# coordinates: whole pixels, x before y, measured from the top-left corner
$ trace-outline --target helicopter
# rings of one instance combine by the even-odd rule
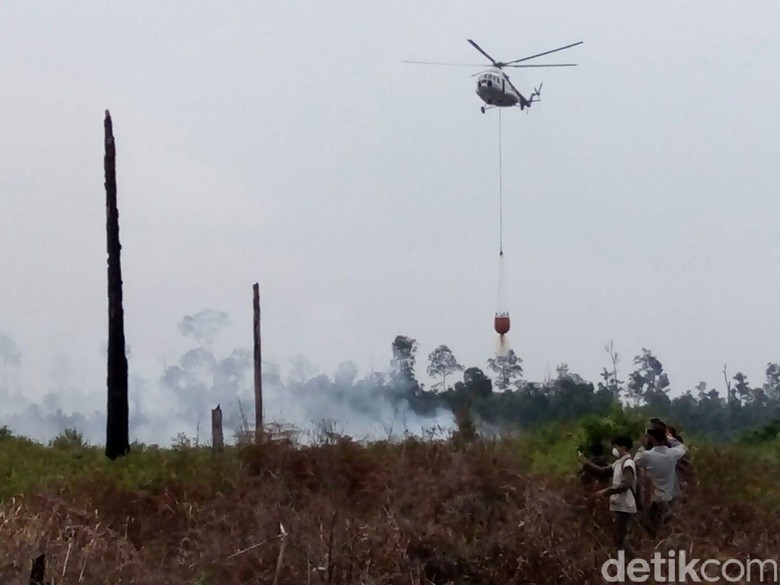
[[[514,85],[504,70],[505,67],[520,68],[543,67],[572,67],[577,65],[572,63],[556,64],[528,64],[524,62],[540,57],[577,46],[583,43],[582,41],[519,59],[505,62],[497,61],[485,51],[472,39],[466,39],[474,48],[490,61],[492,67],[488,70],[475,75],[477,79],[476,94],[485,104],[480,108],[483,115],[488,109],[506,107],[520,107],[521,111],[531,107],[533,103],[540,101],[541,84],[526,98]],[[484,65],[419,61],[407,61],[402,62],[417,64],[476,67],[484,67]]]

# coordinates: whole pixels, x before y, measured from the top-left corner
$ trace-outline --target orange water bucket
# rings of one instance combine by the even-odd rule
[[[495,314],[494,324],[495,330],[499,335],[505,335],[510,329],[510,319],[508,313],[502,314]]]

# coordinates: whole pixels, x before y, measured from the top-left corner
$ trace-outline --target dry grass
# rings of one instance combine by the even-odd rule
[[[25,583],[32,558],[45,550],[49,564],[48,580],[57,584],[93,583],[180,584],[318,583],[345,584],[545,583],[576,584],[601,583],[600,564],[610,555],[609,520],[605,501],[589,497],[573,478],[541,478],[530,472],[516,451],[517,443],[502,441],[456,446],[450,443],[408,440],[400,444],[377,443],[365,447],[344,439],[331,444],[298,449],[284,440],[225,454],[223,461],[203,467],[203,477],[183,481],[171,476],[147,489],[133,488],[106,473],[82,474],[38,493],[5,501],[0,510],[0,584]],[[778,494],[778,477],[756,476],[762,465],[746,463],[737,453],[708,451],[697,454],[702,477],[700,486],[680,513],[672,540],[674,547],[686,546],[701,556],[777,558],[780,542],[776,532],[780,511],[770,498]],[[648,555],[656,545],[635,531],[631,539]]]

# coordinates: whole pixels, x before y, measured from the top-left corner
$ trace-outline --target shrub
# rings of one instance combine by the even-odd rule
[[[76,429],[70,428],[65,430],[49,442],[49,446],[55,449],[69,451],[82,449],[88,446],[88,442],[85,441],[83,434]]]

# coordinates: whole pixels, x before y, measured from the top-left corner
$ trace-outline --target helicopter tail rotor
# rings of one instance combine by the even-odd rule
[[[524,98],[520,93],[520,100],[519,104],[520,108],[528,113],[528,111],[532,105],[532,104],[540,101],[540,95],[543,84],[541,84],[536,88],[534,88],[534,91],[530,94],[528,99]]]

